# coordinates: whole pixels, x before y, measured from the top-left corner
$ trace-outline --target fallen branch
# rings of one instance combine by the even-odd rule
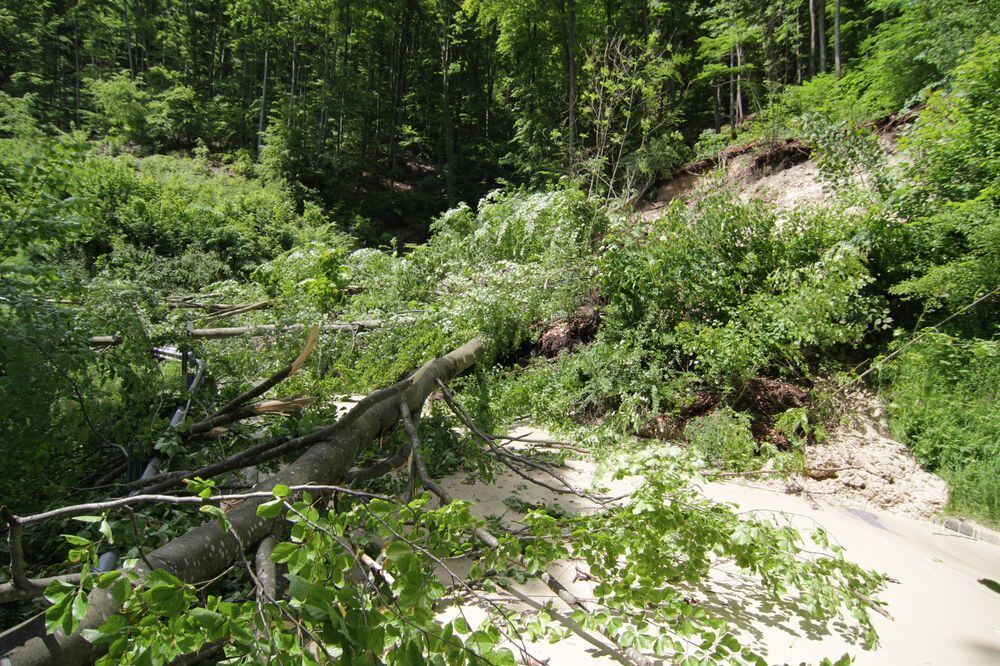
[[[188,331],[188,337],[198,339],[216,339],[243,336],[261,336],[294,331],[304,327],[300,324],[285,325],[267,324],[262,324],[253,326],[214,328],[193,328]],[[364,332],[379,328],[383,323],[378,320],[364,320],[362,321],[325,324],[320,326],[320,332]],[[122,344],[123,338],[120,334],[91,336],[88,340],[89,347],[104,348]]]
[[[450,504],[455,500],[444,488],[430,477],[422,457],[419,435],[410,415],[409,408],[405,403],[400,403],[401,422],[410,438],[411,453],[413,460],[413,467],[422,486],[437,496],[442,505]],[[568,606],[586,613],[589,609],[583,600],[576,596],[547,571],[541,571],[535,576]],[[482,527],[474,528],[474,534],[491,549],[498,550],[501,545],[499,539]],[[650,663],[643,656],[632,651],[628,654],[632,660],[639,664]],[[512,559],[513,564],[524,566],[521,562]]]
[[[483,345],[477,340],[472,340],[450,353],[427,363],[412,375],[405,390],[374,405],[347,427],[313,445],[294,462],[256,487],[265,494],[278,483],[291,486],[326,485],[341,479],[350,467],[361,448],[397,422],[401,401],[414,408],[423,403],[434,387],[437,379],[450,379],[472,366],[483,352]],[[255,496],[244,500],[227,513],[232,532],[227,534],[216,520],[212,520],[174,539],[147,555],[155,567],[168,571],[182,581],[193,582],[210,579],[229,567],[242,554],[242,544],[255,544],[269,534],[274,520],[258,516],[256,511],[263,498]],[[23,664],[55,664],[70,666],[92,662],[104,648],[89,642],[83,637],[84,630],[97,628],[120,609],[106,590],[97,588],[89,594],[87,611],[77,631],[71,634],[44,635],[44,625],[21,645],[5,655],[16,666]],[[149,567],[141,563],[135,568],[141,578],[149,574]]]
[[[273,499],[274,495],[269,491],[252,491],[245,493],[213,495],[206,497],[191,495],[140,494],[99,502],[84,503],[62,507],[48,511],[21,517],[7,514],[8,526],[15,523],[19,531],[23,526],[31,525],[54,519],[82,515],[90,515],[137,504],[155,503],[177,505],[208,505],[231,504],[250,499]],[[335,485],[302,484],[288,487],[291,492],[311,491],[316,492],[337,492],[362,498],[392,501],[390,497]]]
[[[273,535],[268,535],[258,544],[255,554],[255,568],[259,585],[257,589],[258,603],[262,603],[265,599],[277,599],[277,587],[278,581],[277,566],[271,557],[277,541]]]
[[[526,443],[539,444],[549,448],[563,449],[586,455],[592,453],[588,450],[570,443],[544,438],[529,437],[529,432],[519,436],[505,436],[487,433],[483,433],[494,441],[504,441],[510,443]]]
[[[118,345],[122,343],[123,339],[120,335],[115,334],[113,335],[105,335],[93,336],[88,339],[88,345],[97,348],[103,348]]]
[[[189,331],[189,337],[199,339],[214,339],[243,336],[243,335],[258,336],[291,331],[301,329],[302,325],[289,325],[285,326],[272,324],[263,324],[254,326],[215,328],[194,328]],[[328,324],[320,326],[320,330],[324,332],[338,331],[357,332],[376,329],[382,325],[382,321],[374,320]]]
[[[178,485],[186,477],[198,477],[206,479],[227,472],[276,459],[298,449],[315,444],[330,438],[348,427],[359,419],[371,408],[383,400],[394,397],[410,385],[410,377],[398,383],[370,394],[360,401],[347,413],[334,423],[304,436],[290,439],[286,436],[281,436],[250,447],[221,461],[216,462],[197,470],[167,473],[146,480],[123,485],[119,490],[125,491],[148,487],[150,492],[159,492]]]
[[[595,496],[579,490],[563,477],[555,472],[523,456],[517,455],[494,445],[494,439],[501,439],[483,432],[475,423],[470,416],[455,399],[446,386],[439,382],[439,386],[446,403],[471,432],[483,441],[502,464],[522,478],[553,492],[561,494],[571,494],[603,506],[622,497],[608,498]],[[533,477],[517,467],[515,463],[519,463],[548,475],[557,480],[562,487],[557,487]]]
[[[225,309],[217,310],[213,314],[203,317],[205,321],[213,320],[237,315],[270,307],[271,302],[266,300],[246,305],[237,305],[231,306]]]
[[[203,434],[209,433],[218,428],[246,419],[269,414],[276,414],[287,413],[308,407],[315,402],[314,398],[304,397],[286,401],[280,400],[265,401],[227,413],[219,414],[192,425],[183,434],[184,439]]]
[[[399,447],[393,455],[382,459],[364,468],[351,469],[345,476],[345,481],[352,486],[358,483],[365,482],[385,475],[405,465],[409,459],[411,447],[408,443]]]
[[[294,361],[280,370],[264,381],[250,389],[238,395],[211,416],[214,417],[235,410],[251,400],[264,394],[271,388],[291,376],[301,367],[311,354],[314,349],[319,329],[314,324],[310,331],[305,345]]]
[[[787,475],[791,476],[793,473],[786,470],[772,469],[758,469],[760,470],[738,471],[728,471],[710,470],[706,472],[706,476],[730,478],[735,477],[748,477],[772,475]],[[815,468],[803,468],[803,475],[816,480],[822,480],[835,477],[837,472],[864,468],[857,466],[844,466],[846,467],[826,468],[821,467]]]

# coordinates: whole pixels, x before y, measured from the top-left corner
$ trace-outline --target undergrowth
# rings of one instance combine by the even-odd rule
[[[895,435],[908,443],[922,465],[941,474],[949,481],[949,510],[982,519],[996,525],[1000,523],[1000,419],[995,399],[1000,392],[1000,346],[996,341],[959,339],[943,334],[928,334],[887,364],[881,373],[888,410]]]

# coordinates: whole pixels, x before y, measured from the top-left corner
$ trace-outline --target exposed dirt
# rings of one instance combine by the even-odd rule
[[[679,439],[682,435],[686,423],[692,419],[712,411],[720,402],[719,396],[710,392],[702,392],[695,396],[694,400],[680,411],[676,416],[664,413],[656,415],[640,428],[636,434],[641,438],[666,440]]]
[[[722,186],[734,188],[745,201],[754,198],[766,201],[779,211],[788,211],[802,205],[821,203],[827,200],[829,194],[824,188],[816,165],[810,158],[811,150],[801,140],[788,140],[772,145],[756,142],[728,148],[715,157],[692,163],[657,185],[652,201],[642,202],[635,210],[644,219],[654,219],[672,200],[693,201],[705,188]],[[723,173],[722,180],[714,178],[710,171],[720,165]]]
[[[754,416],[751,426],[751,432],[758,443],[771,442],[781,449],[790,449],[790,443],[785,435],[774,431],[774,425],[776,417],[787,410],[805,405],[808,395],[808,390],[780,380],[762,377],[749,380],[735,402],[735,409],[751,412]]]
[[[823,203],[827,201],[831,193],[825,188],[816,164],[810,160],[795,165],[785,170],[776,171],[740,186],[739,191],[744,200],[755,198],[769,204],[778,211],[791,211],[799,207]]]
[[[772,442],[782,448],[788,447],[789,443],[783,435],[775,433],[773,428],[776,416],[789,409],[804,406],[808,396],[808,390],[777,379],[762,377],[749,380],[743,389],[734,399],[731,406],[740,411],[746,411],[752,414],[751,431],[757,443]],[[704,392],[697,395],[693,401],[676,415],[660,414],[653,417],[637,432],[638,437],[667,440],[680,438],[688,421],[711,411],[722,402],[719,395],[708,392]]]
[[[929,518],[941,511],[947,500],[947,485],[943,479],[922,469],[906,446],[891,437],[884,411],[876,396],[867,390],[857,389],[842,398],[841,413],[845,415],[843,423],[831,431],[824,442],[807,446],[805,454],[809,475],[771,484],[784,486],[787,493],[820,496],[829,501],[863,509],[879,509],[919,518]]]
[[[864,389],[853,389],[848,393],[839,395],[837,409],[842,419],[818,444],[810,433],[805,451],[805,475],[787,479],[771,475],[767,464],[758,480],[769,487],[808,497],[821,497],[831,502],[864,509],[879,509],[913,517],[928,518],[940,512],[947,501],[947,485],[943,479],[922,469],[906,446],[892,438],[884,411],[875,395]],[[757,443],[771,442],[781,449],[789,449],[792,445],[784,435],[774,431],[775,418],[788,409],[808,405],[809,393],[806,389],[780,380],[764,377],[751,379],[731,403],[734,408],[752,414],[751,431]],[[636,435],[643,438],[673,440],[681,440],[686,424],[692,419],[714,410],[721,402],[718,396],[706,392],[678,414],[660,414],[648,420]]]
[[[572,351],[581,345],[592,341],[596,335],[601,321],[601,314],[597,304],[587,304],[579,308],[568,317],[558,319],[548,324],[539,337],[538,348],[539,353],[550,358],[556,356],[564,351]]]
[[[782,143],[764,147],[760,150],[744,155],[734,160],[731,167],[727,169],[727,179],[733,182],[744,184],[750,184],[771,175],[791,168],[806,161],[810,158],[811,150],[807,145],[798,140],[789,140]]]

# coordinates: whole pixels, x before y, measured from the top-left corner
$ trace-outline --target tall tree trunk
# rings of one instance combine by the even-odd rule
[[[442,26],[443,33],[441,41],[442,83],[442,112],[443,134],[445,146],[445,160],[444,169],[447,199],[450,207],[456,205],[457,195],[454,175],[455,161],[453,122],[450,101],[450,78],[449,73],[451,61],[450,42],[447,23]]]
[[[129,64],[130,78],[135,79],[137,72],[136,56],[134,51],[131,22],[128,6],[128,0],[123,0],[122,4],[128,61]]]
[[[489,43],[491,47],[487,52],[487,64],[485,112],[484,135],[488,142],[490,135],[490,125],[492,105],[494,97],[494,92],[497,64],[497,60],[493,46],[496,44],[498,37],[497,29],[494,25],[491,35]]]
[[[834,51],[835,73],[838,80],[841,75],[841,0],[835,0],[834,25]]]
[[[808,64],[808,74],[811,79],[816,73],[817,49],[817,27],[816,4],[819,0],[808,0],[810,20],[810,46]]]
[[[733,139],[736,135],[736,125],[735,106],[736,108],[735,76],[734,72],[735,66],[735,51],[731,46],[730,50],[729,61],[729,119],[730,133]]]
[[[350,38],[352,29],[351,4],[349,0],[343,6],[343,43],[342,52],[343,56],[340,79],[340,98],[338,114],[337,143],[337,150],[338,156],[342,147],[345,129],[346,101],[347,92],[350,85]]]
[[[714,90],[713,95],[713,111],[714,129],[716,133],[720,133],[722,124],[721,115],[721,85],[713,80],[713,86]]]
[[[402,134],[401,130],[405,117],[404,103],[406,88],[407,61],[410,48],[411,20],[415,10],[412,0],[409,0],[403,8],[401,26],[395,52],[395,56],[393,64],[393,82],[392,121],[390,143],[389,174],[396,172],[401,149]]]
[[[209,84],[209,98],[214,98],[215,92],[216,60],[218,25],[213,20],[213,24],[210,35],[210,58],[208,74]]]
[[[795,56],[795,66],[796,70],[794,82],[800,85],[803,80],[803,67],[804,67],[802,55],[802,31],[801,10],[801,6],[796,6],[795,13],[795,38],[794,42]]]
[[[73,20],[74,32],[74,119],[76,126],[80,125],[81,82],[80,44],[77,11],[75,7]]]
[[[568,139],[567,143],[568,153],[568,163],[571,169],[575,158],[575,141],[577,132],[576,113],[576,81],[575,77],[576,53],[576,27],[575,0],[566,0],[567,23],[566,50],[568,109]]]
[[[294,117],[295,107],[295,99],[297,83],[298,45],[296,32],[293,28],[292,47],[292,52],[290,76],[288,110],[288,117],[286,123],[288,127],[294,127],[295,123]]]
[[[736,126],[741,125],[744,117],[744,108],[742,90],[743,47],[741,42],[738,42],[736,48],[736,60],[737,68],[735,98],[735,110]]]
[[[258,124],[257,139],[257,157],[259,157],[262,144],[266,118],[266,102],[267,84],[269,64],[269,45],[265,42],[262,83]]]
[[[827,72],[827,57],[826,18],[826,0],[817,0],[818,37],[819,59],[819,70],[821,74]]]
[[[329,48],[324,40],[323,53],[323,68],[322,81],[323,87],[317,125],[318,128],[316,142],[316,156],[320,157],[327,140],[329,114],[327,102],[329,98],[329,91],[331,86],[330,75],[330,60]]]

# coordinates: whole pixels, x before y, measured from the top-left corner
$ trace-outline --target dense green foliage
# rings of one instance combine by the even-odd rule
[[[113,151],[209,150],[232,168],[254,171],[294,183],[295,199],[321,202],[352,221],[367,240],[423,237],[431,214],[463,200],[476,200],[504,179],[548,186],[568,173],[584,179],[595,193],[630,194],[679,166],[686,152],[682,137],[693,139],[706,127],[775,134],[790,112],[834,108],[856,120],[891,113],[946,80],[980,33],[996,27],[995,2],[950,0],[810,1],[715,0],[701,3],[563,1],[539,2],[396,0],[374,3],[351,0],[285,0],[172,3],[159,0],[129,0],[119,7],[86,1],[7,2],[0,14],[0,40],[5,50],[0,72],[0,91],[23,100],[46,127],[99,134]]]
[[[878,643],[869,614],[883,577],[854,565],[818,530],[809,535],[702,499],[696,486],[717,472],[801,471],[805,453],[833,424],[830,384],[867,381],[884,397],[894,433],[950,484],[950,511],[1000,523],[1000,491],[996,298],[1000,287],[1000,43],[996,0],[590,2],[288,0],[94,3],[51,0],[0,6],[0,444],[2,505],[20,515],[117,492],[128,459],[142,463],[157,455],[163,471],[193,470],[271,438],[303,435],[337,418],[336,401],[392,384],[421,364],[476,336],[487,351],[475,372],[452,382],[457,401],[489,432],[528,418],[587,447],[609,473],[643,480],[629,499],[588,515],[508,497],[525,529],[507,533],[498,518],[476,519],[465,499],[433,509],[408,469],[365,485],[385,498],[309,497],[278,486],[260,514],[288,524],[274,552],[289,588],[274,599],[255,598],[252,565],[240,562],[205,585],[188,585],[163,570],[136,581],[143,555],[205,519],[228,520],[211,498],[246,481],[237,471],[187,485],[208,502],[199,514],[161,503],[33,526],[25,534],[30,576],[82,571],[81,581],[54,583],[40,599],[0,609],[4,626],[45,607],[48,628],[77,629],[93,587],[109,589],[123,612],[84,636],[109,648],[103,663],[165,664],[209,645],[236,663],[512,663],[519,636],[563,638],[552,608],[518,615],[492,605],[487,622],[473,627],[452,608],[538,574],[558,560],[577,558],[595,579],[591,612],[573,618],[621,649],[699,663],[764,663],[721,616],[691,599],[720,563],[752,578],[769,600],[827,625],[849,615],[861,643]],[[753,141],[765,153],[786,136],[804,139],[831,195],[828,205],[778,212],[728,186],[723,172],[707,172],[694,198],[638,220],[629,205],[689,158],[711,161],[728,147]],[[373,331],[325,330],[304,365],[264,397],[314,398],[308,409],[257,415],[200,438],[184,430],[294,359],[311,324],[376,320]],[[433,396],[416,425],[431,477],[464,471],[486,481],[500,472],[501,457]],[[205,364],[206,381],[192,396],[177,362],[152,358],[153,345],[177,345]],[[186,336],[190,327],[275,325],[268,335],[212,339]],[[359,466],[390,455],[410,440],[398,429],[366,445]],[[97,556],[113,546],[124,557],[120,572],[95,573]],[[898,137],[899,160],[887,159],[882,128],[891,114]],[[450,558],[468,559],[469,578],[439,575]],[[227,303],[255,306],[231,317],[218,307]],[[482,527],[495,532],[500,545],[483,549]],[[294,454],[260,465],[264,475],[291,460]],[[537,454],[539,463],[559,465],[562,454]],[[186,423],[169,425],[180,407],[188,408]]]
[[[907,349],[885,369],[885,377],[888,387],[886,391],[894,426],[901,438],[909,443],[922,464],[945,475],[950,484],[952,509],[994,522],[1000,514],[1000,473],[997,431],[1000,426],[995,403],[996,387],[1000,384],[997,343],[993,341],[956,339],[943,334],[933,334]]]

